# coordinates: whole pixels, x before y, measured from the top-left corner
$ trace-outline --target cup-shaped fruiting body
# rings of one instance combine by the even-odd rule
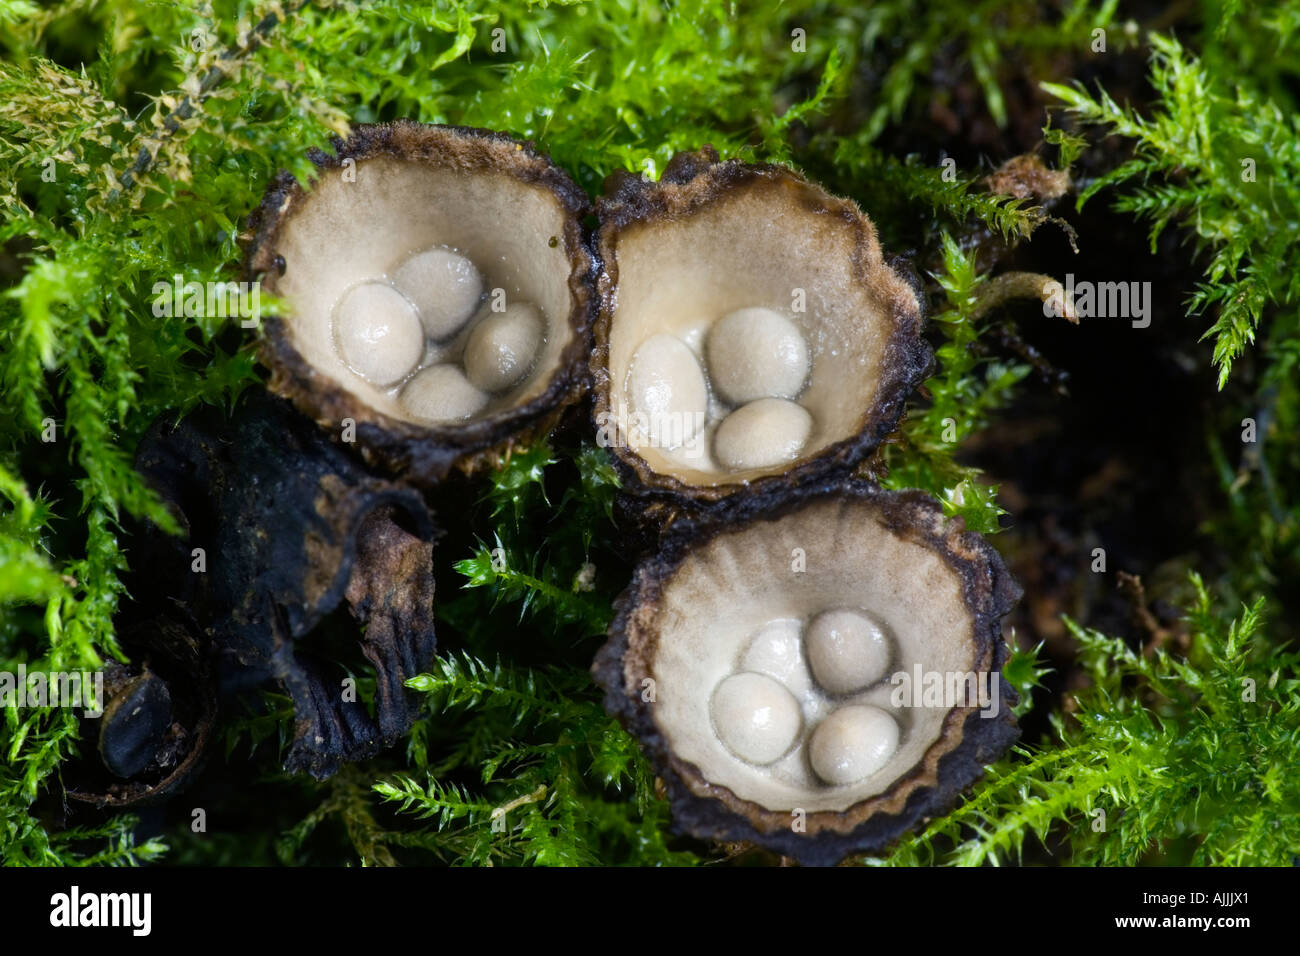
[[[703,839],[751,841],[810,864],[831,864],[851,854],[880,851],[924,816],[942,813],[1017,736],[1014,692],[1000,674],[1006,654],[1000,623],[1020,594],[998,555],[979,535],[965,531],[959,519],[947,520],[936,500],[918,492],[888,492],[866,483],[852,481],[790,490],[777,496],[728,500],[701,518],[679,520],[666,532],[659,551],[639,564],[593,668],[609,709],[639,738],[666,785],[677,827]]]
[[[162,802],[184,789],[199,772],[216,726],[218,703],[214,655],[200,628],[181,600],[144,606],[136,601],[118,621],[118,641],[133,663],[110,662],[95,678],[84,674],[82,692],[88,699],[83,714],[83,736],[93,738],[97,757],[74,762],[64,774],[65,792],[70,799],[100,807],[122,808]]]
[[[437,532],[423,496],[411,486],[374,475],[287,402],[256,388],[243,395],[231,414],[203,405],[178,423],[169,414],[153,424],[137,451],[136,468],[172,511],[184,534],[141,534],[130,551],[147,578],[131,590],[136,599],[190,608],[207,636],[207,644],[223,661],[223,692],[239,696],[274,681],[293,702],[293,738],[285,760],[286,769],[326,778],[343,762],[367,759],[408,732],[419,711],[419,697],[405,682],[430,665],[435,653],[433,543]],[[371,665],[374,681],[373,702],[342,692],[336,654],[349,653]],[[123,727],[120,767],[129,763],[125,746],[148,732],[145,726],[128,735]],[[171,688],[173,707],[186,697]]]
[[[336,141],[334,155],[311,151],[316,176],[306,189],[288,174],[278,176],[253,218],[245,272],[282,301],[281,312],[263,319],[262,359],[273,371],[269,387],[382,468],[427,485],[456,468],[468,472],[552,427],[585,388],[594,305],[594,258],[584,242],[580,223],[590,207],[586,195],[567,174],[529,144],[483,130],[401,122],[357,127],[348,141]]]
[[[896,427],[907,398],[929,368],[932,353],[921,337],[921,305],[915,289],[884,261],[873,225],[852,201],[835,197],[785,166],[723,162],[711,148],[675,157],[658,183],[625,174],[613,178],[598,206],[599,306],[592,363],[595,422],[600,443],[611,448],[629,493],[709,503],[741,491],[799,484],[856,466]]]

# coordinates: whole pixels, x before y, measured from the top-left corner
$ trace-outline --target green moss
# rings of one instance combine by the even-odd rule
[[[1090,686],[1074,693],[1069,714],[1053,715],[1053,735],[1041,745],[1017,748],[1016,754],[999,762],[960,808],[904,842],[881,863],[970,865],[1019,861],[1027,848],[1049,847],[1051,855],[1074,866],[1165,864],[1290,866],[1300,834],[1300,789],[1289,771],[1300,729],[1300,655],[1278,651],[1261,638],[1262,600],[1227,621],[1215,613],[1201,579],[1193,577],[1196,599],[1188,614],[1192,643],[1186,654],[1135,652],[1123,642],[1069,621]]]
[[[1175,222],[1190,227],[1196,250],[1206,254],[1205,281],[1190,294],[1189,312],[1197,316],[1213,309],[1218,316],[1203,337],[1212,338],[1220,388],[1226,383],[1234,361],[1253,343],[1264,311],[1278,307],[1284,340],[1293,336],[1300,299],[1300,266],[1288,224],[1300,219],[1300,118],[1288,104],[1265,98],[1251,74],[1233,74],[1233,84],[1222,82],[1174,39],[1152,33],[1151,85],[1161,96],[1150,116],[1116,103],[1103,89],[1095,99],[1078,88],[1049,83],[1043,85],[1082,121],[1134,142],[1133,158],[1094,180],[1079,194],[1079,206],[1105,188],[1123,184],[1128,187],[1115,201],[1116,208],[1150,224],[1151,252],[1156,254],[1160,235]]]

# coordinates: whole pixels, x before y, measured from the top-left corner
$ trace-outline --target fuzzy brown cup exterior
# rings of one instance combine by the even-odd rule
[[[655,466],[622,442],[611,442],[614,462],[629,494],[658,501],[657,509],[668,515],[682,505],[708,505],[747,490],[762,493],[847,473],[870,455],[877,445],[897,427],[907,399],[932,368],[933,352],[921,336],[923,317],[919,292],[885,263],[873,224],[851,200],[834,197],[788,167],[720,160],[713,147],[675,155],[658,183],[627,173],[617,173],[606,182],[605,195],[598,202],[599,313],[596,319],[591,363],[595,424],[616,420],[612,391],[624,387],[611,363],[613,331],[619,320],[620,244],[633,230],[667,228],[751,195],[769,196],[787,212],[780,221],[791,230],[790,243],[806,240],[819,248],[829,236],[831,247],[849,247],[846,264],[856,289],[867,294],[887,320],[877,386],[848,434],[805,454],[787,466],[755,478],[723,480],[706,484],[686,481]],[[773,244],[773,270],[781,270],[781,250]]]
[[[371,160],[385,158],[465,173],[503,173],[521,184],[546,190],[563,214],[563,230],[551,242],[561,244],[569,265],[567,284],[572,309],[563,318],[571,335],[543,392],[527,401],[462,424],[424,424],[400,419],[375,408],[314,367],[295,344],[291,315],[264,318],[260,357],[271,370],[270,389],[294,402],[298,409],[338,436],[344,418],[355,421],[357,445],[368,462],[427,486],[443,478],[454,468],[470,474],[497,461],[502,454],[550,430],[587,389],[591,326],[595,313],[595,261],[583,238],[582,220],[592,210],[586,193],[531,142],[521,142],[501,133],[480,129],[401,122],[356,126],[347,141],[335,139],[333,155],[314,149],[308,153],[320,176]],[[286,171],[276,177],[249,222],[250,241],[245,258],[245,275],[250,281],[260,279],[267,290],[275,294],[278,280],[295,264],[285,261],[278,248],[284,224],[313,197]],[[383,229],[384,223],[373,223],[366,228]]]
[[[943,813],[1019,735],[1010,707],[1018,697],[1000,673],[1008,651],[1001,635],[1001,619],[1022,595],[996,551],[979,535],[965,531],[960,519],[946,520],[937,501],[920,492],[890,492],[864,482],[852,481],[808,486],[771,497],[739,497],[712,511],[705,520],[680,520],[665,535],[661,551],[640,563],[628,588],[618,600],[609,639],[596,656],[592,673],[605,692],[605,706],[641,743],[666,786],[676,829],[704,839],[753,842],[809,865],[833,865],[849,855],[881,851],[920,820]],[[643,700],[646,679],[655,681],[657,654],[667,629],[686,626],[675,609],[665,613],[669,593],[689,559],[735,537],[742,542],[735,550],[752,552],[764,546],[752,537],[822,506],[867,514],[890,535],[933,553],[956,577],[969,628],[971,670],[990,673],[1000,684],[1001,705],[995,716],[983,717],[978,706],[954,705],[943,717],[941,732],[919,759],[883,790],[844,809],[808,811],[804,833],[792,830],[792,808],[772,809],[707,779],[699,766],[679,757],[655,714],[673,688],[658,684],[658,702]],[[781,587],[770,581],[763,588]]]

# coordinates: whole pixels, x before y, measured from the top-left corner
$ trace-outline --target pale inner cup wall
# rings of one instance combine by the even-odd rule
[[[634,422],[635,406],[626,392],[629,368],[637,348],[654,333],[672,334],[687,344],[706,367],[703,354],[705,331],[714,321],[739,308],[758,306],[776,309],[797,323],[809,348],[812,373],[797,401],[813,415],[813,428],[797,462],[812,457],[829,445],[856,435],[867,410],[874,404],[892,323],[874,294],[853,273],[852,259],[859,234],[844,218],[809,210],[799,186],[760,179],[751,186],[710,204],[688,217],[622,227],[617,247],[617,298],[610,336],[611,415],[615,421]],[[725,470],[712,457],[712,421],[707,438],[686,452],[641,444],[636,450],[653,469],[692,485],[711,486],[737,483],[787,470],[791,465],[736,471]],[[804,290],[806,312],[791,313],[796,288]]]
[[[894,707],[889,675],[921,665],[923,671],[966,673],[974,668],[973,623],[959,575],[934,551],[894,536],[862,503],[825,501],[775,521],[719,536],[688,556],[666,585],[657,614],[661,636],[651,668],[657,691],[652,714],[676,756],[697,766],[704,778],[770,810],[841,811],[884,790],[919,761],[941,734],[946,707]],[[847,786],[827,786],[811,771],[806,738],[778,762],[760,767],[745,762],[727,750],[714,731],[709,704],[715,688],[725,677],[743,670],[739,662],[752,636],[771,620],[792,618],[809,619],[827,608],[859,607],[883,625],[896,647],[884,681],[851,695],[801,697],[807,728],[845,704],[870,704],[887,712],[899,723],[900,746],[878,772]],[[795,571],[795,549],[803,549],[806,570]]]
[[[549,190],[494,171],[460,171],[383,156],[357,162],[354,182],[344,180],[342,170],[329,170],[286,216],[277,241],[277,252],[285,259],[286,273],[274,281],[277,294],[289,303],[289,340],[313,367],[375,409],[394,418],[412,420],[396,399],[400,388],[379,388],[358,377],[337,353],[331,328],[333,306],[347,289],[361,280],[388,280],[410,255],[437,246],[448,246],[471,259],[482,274],[487,291],[503,288],[508,302],[531,302],[541,310],[546,323],[541,351],[529,375],[515,387],[496,395],[476,419],[541,396],[574,334],[568,320],[573,305],[568,283],[571,267],[564,240],[565,212]],[[435,352],[439,361],[456,360],[460,355]],[[486,304],[469,328],[485,314]]]

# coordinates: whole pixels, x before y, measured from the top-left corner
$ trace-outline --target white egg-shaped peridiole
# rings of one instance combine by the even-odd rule
[[[768,621],[751,639],[740,658],[740,670],[766,674],[778,680],[800,698],[811,690],[811,682],[803,648],[802,623],[797,617]]]
[[[848,608],[828,610],[818,615],[809,624],[805,637],[810,668],[818,683],[833,695],[854,692],[880,680],[888,668],[892,653],[889,640],[880,624],[860,611]]]
[[[378,282],[365,282],[351,288],[341,297],[334,309],[334,337],[339,352],[347,365],[372,384],[383,387],[397,384],[419,364],[424,352],[425,338],[415,307],[403,295],[386,284]]]
[[[899,728],[892,716],[877,707],[865,705],[839,707],[813,730],[809,743],[809,759],[814,772],[826,783],[837,785],[852,784],[869,776],[884,767],[896,751],[899,743]]]
[[[400,401],[404,409],[414,417],[435,422],[454,422],[469,419],[482,410],[490,396],[469,381],[460,367],[454,364],[439,364],[424,369],[411,379],[401,392]]]
[[[800,405],[786,399],[766,398],[751,402],[732,412],[720,423],[714,436],[714,453],[719,462],[732,471],[773,467],[797,459],[807,443],[813,424],[811,414]]]
[[[483,293],[484,283],[478,269],[471,260],[448,249],[435,248],[411,256],[397,270],[393,277],[393,285],[415,304],[427,335],[434,340],[447,339],[460,331],[477,310]]]
[[[694,353],[679,338],[659,333],[642,343],[633,357],[628,377],[628,393],[639,424],[644,426],[652,445],[664,448],[675,448],[689,441],[703,428],[708,410],[708,388],[704,373]]]
[[[543,337],[543,319],[537,308],[530,303],[512,303],[502,312],[490,313],[477,324],[470,333],[464,355],[464,365],[469,382],[488,392],[499,392],[508,389],[525,377],[535,362]]]
[[[736,756],[750,763],[761,766],[774,762],[786,753],[798,738],[802,724],[800,708],[792,694],[780,682],[766,675],[755,673],[740,673],[728,677],[719,684],[711,699],[711,711],[715,729],[722,743]]]
[[[803,335],[792,320],[772,309],[755,307],[736,310],[721,318],[710,327],[706,341],[705,352],[710,380],[721,397],[730,404],[740,405],[763,398],[793,399],[801,392],[809,371],[809,351]]]

